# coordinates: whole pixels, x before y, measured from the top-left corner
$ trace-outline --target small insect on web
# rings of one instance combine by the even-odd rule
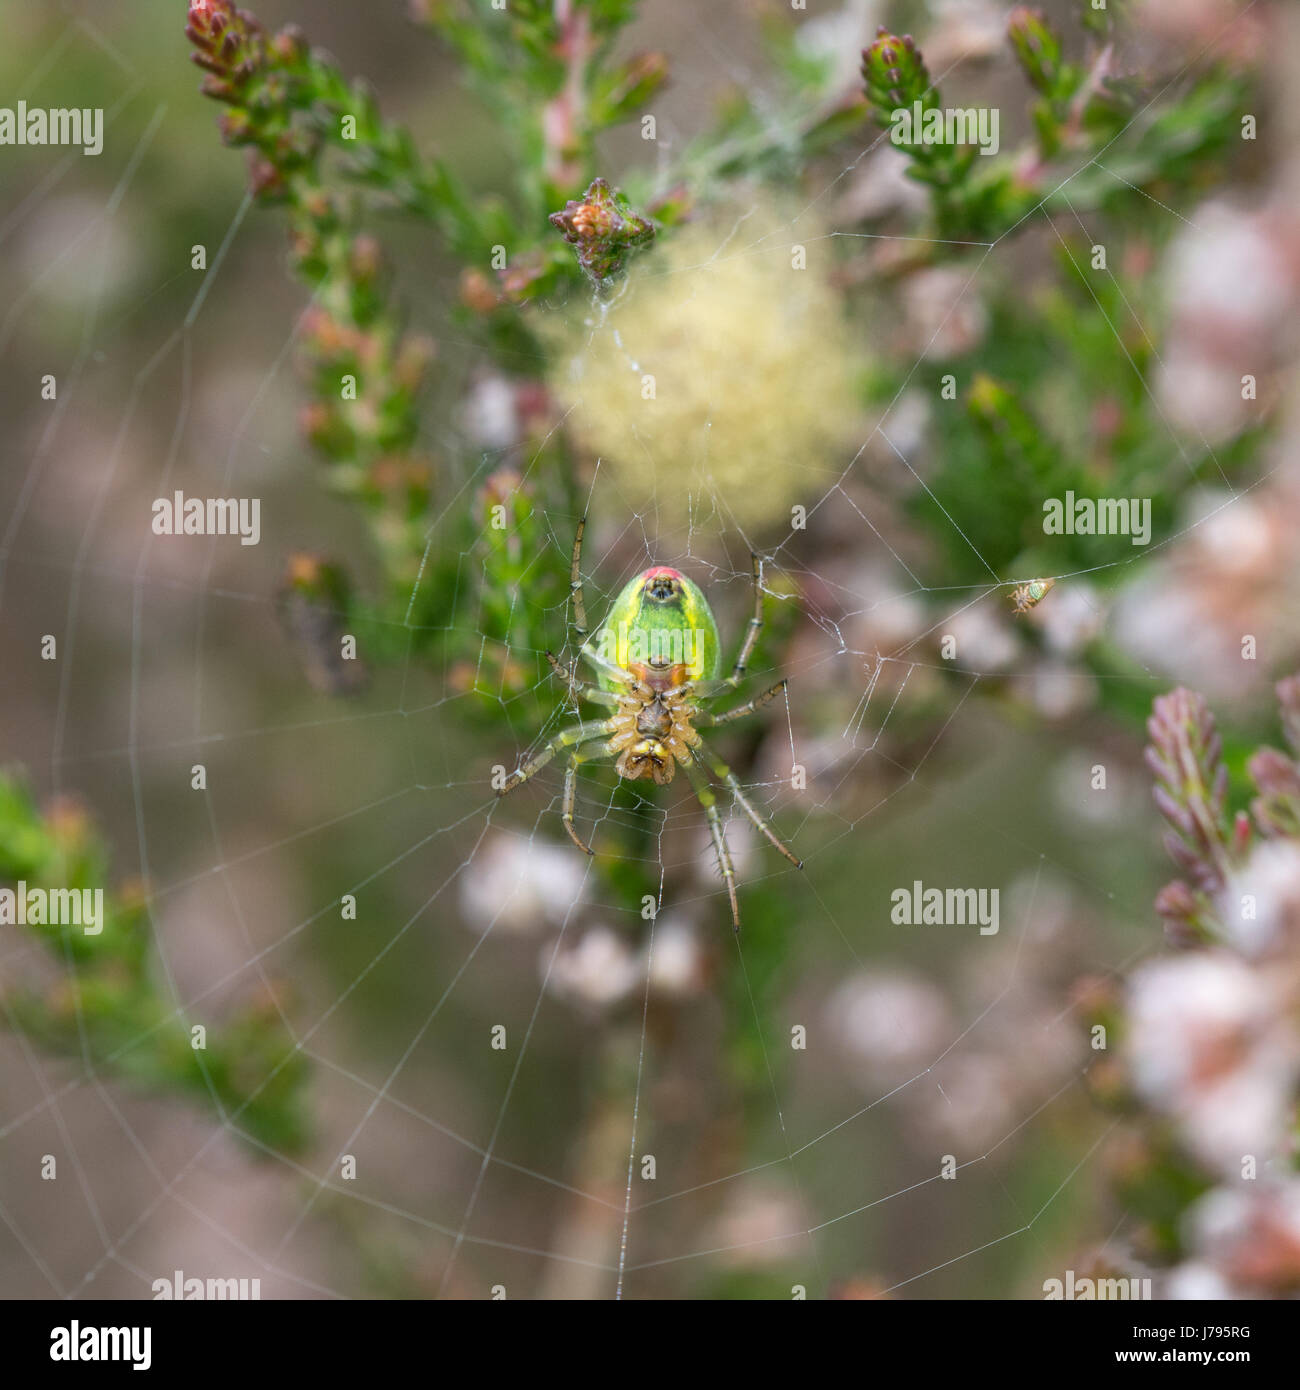
[[[547,765],[557,753],[568,750],[561,817],[572,841],[589,856],[594,853],[573,828],[577,770],[583,762],[613,757],[619,775],[627,780],[649,779],[659,786],[670,782],[681,764],[706,815],[730,901],[734,928],[741,929],[735,876],[708,770],[724,782],[757,830],[798,869],[804,867],[747,797],[733,771],[705,743],[698,730],[728,724],[759,710],[787,687],[784,679],[734,709],[715,714],[704,704],[739,689],[762,628],[761,561],[753,555],[754,609],[730,676],[720,679],[721,649],[716,622],[702,589],[675,569],[656,565],[634,578],[622,589],[598,635],[598,647],[589,642],[580,568],[585,516],[575,534],[570,581],[574,663],[566,670],[549,650],[546,655],[555,673],[565,680],[574,699],[605,707],[613,712],[602,720],[581,720],[558,734],[504,782],[497,795],[506,795]],[[581,680],[576,666],[581,655],[597,672],[597,682]]]

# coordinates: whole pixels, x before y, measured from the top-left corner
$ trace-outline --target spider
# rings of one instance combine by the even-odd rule
[[[1055,585],[1056,581],[1052,578],[1043,578],[1024,583],[1015,588],[1011,596],[1015,615],[1022,615],[1037,605]]]
[[[763,625],[760,559],[753,555],[754,609],[730,675],[721,679],[721,646],[714,617],[702,589],[675,569],[656,565],[634,578],[620,592],[593,646],[588,637],[580,565],[585,516],[576,528],[570,577],[570,627],[576,656],[568,669],[548,650],[545,657],[574,698],[612,710],[606,719],[580,721],[558,733],[530,760],[510,775],[496,794],[504,796],[535,775],[560,752],[568,751],[561,817],[569,837],[588,856],[595,852],[573,829],[577,771],[581,763],[611,757],[621,778],[667,784],[682,766],[706,815],[730,902],[734,929],[741,930],[734,871],[708,770],[721,780],[761,834],[798,869],[804,866],[751,803],[731,769],[704,742],[698,729],[724,725],[758,711],[787,687],[784,679],[736,708],[716,714],[703,705],[740,687]],[[581,680],[578,671],[579,654],[597,671],[597,682]]]

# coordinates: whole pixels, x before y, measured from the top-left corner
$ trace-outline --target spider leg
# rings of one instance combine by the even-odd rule
[[[733,689],[739,685],[743,679],[750,659],[763,627],[763,592],[761,583],[762,563],[758,554],[751,554],[753,569],[754,609],[732,671],[726,682]]]
[[[772,700],[785,689],[787,682],[784,678],[771,687],[740,706],[728,711],[717,713],[709,711],[701,711],[692,718],[697,727],[714,727],[732,722],[755,712]]]
[[[584,515],[579,522],[575,535],[570,574],[570,589],[571,611],[569,622],[571,645],[574,652],[568,678],[572,690],[593,688],[578,677],[578,660],[580,656],[588,660],[601,674],[627,684],[633,681],[631,674],[600,654],[589,642],[582,578],[580,570],[581,553],[587,517]]]
[[[580,838],[574,828],[574,811],[576,799],[576,778],[577,770],[581,763],[598,755],[595,751],[576,749],[571,755],[566,769],[562,808],[562,819],[567,833],[576,846],[589,856],[594,856],[595,850]]]
[[[578,723],[554,736],[534,757],[511,775],[497,792],[497,796],[504,796],[529,779],[550,762],[557,752],[607,735],[612,732],[611,721],[601,721],[597,723]]]
[[[630,685],[635,683],[635,677],[628,671],[602,655],[588,642],[584,642],[578,653],[594,668],[602,674],[623,684]],[[577,680],[575,659],[575,680]]]
[[[693,765],[688,763],[686,770],[697,798],[705,810],[722,874],[726,885],[733,917],[734,930],[738,933],[740,929],[740,918],[735,883],[735,875],[717,806],[713,789]]]
[[[763,613],[763,591],[761,585],[761,558],[752,553],[754,592],[754,611],[749,620],[746,632],[730,675],[724,678],[693,681],[682,687],[682,691],[701,699],[713,698],[734,691],[744,680],[748,665],[764,624]]]
[[[580,566],[582,544],[587,519],[585,514],[578,523],[573,546],[570,579],[570,593],[572,608],[570,619],[570,627],[576,639],[575,649],[585,645],[587,634],[586,617]]]
[[[564,667],[551,652],[547,651],[545,655],[555,673],[566,682],[571,696],[576,700],[583,700],[613,708],[618,706],[619,698],[616,694],[604,690],[594,683],[580,679],[573,668]]]
[[[779,852],[798,868],[803,869],[803,864],[775,833],[770,824],[756,809],[745,794],[738,780],[726,763],[711,750],[697,746],[693,751],[696,758],[702,762],[706,759],[716,775],[724,781],[753,824]]]

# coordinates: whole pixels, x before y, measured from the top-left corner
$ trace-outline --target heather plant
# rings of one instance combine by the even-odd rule
[[[1110,1156],[1113,1188],[1134,1220],[1123,1257],[1111,1260],[1112,1267],[1158,1273],[1161,1297],[1284,1297],[1300,1286],[1296,1112],[1300,1097],[1300,805],[1300,678],[1291,675],[1276,686],[1280,720],[1289,751],[1260,746],[1249,758],[1246,771],[1254,792],[1247,809],[1231,812],[1234,796],[1215,719],[1203,697],[1182,687],[1157,698],[1150,718],[1147,760],[1153,775],[1155,802],[1167,823],[1166,848],[1183,874],[1162,888],[1154,904],[1173,952],[1150,957],[1120,986],[1095,982],[1080,995],[1093,1024],[1116,1041],[1115,1058],[1093,1067],[1094,1091],[1122,1117]]]
[[[324,458],[328,483],[358,498],[391,588],[371,604],[377,644],[398,622],[412,643],[447,642],[490,702],[524,694],[540,671],[540,616],[563,585],[563,537],[530,560],[531,604],[496,564],[484,514],[445,498],[465,495],[465,461],[436,464],[418,444],[418,397],[434,353],[428,338],[400,328],[382,248],[368,225],[377,207],[395,206],[430,223],[459,272],[463,312],[483,360],[506,371],[522,419],[512,452],[527,463],[504,503],[523,524],[534,508],[571,516],[596,451],[625,479],[628,501],[663,503],[670,520],[712,487],[762,533],[779,537],[795,489],[760,463],[758,491],[733,479],[735,460],[767,457],[771,447],[724,425],[708,476],[647,461],[698,454],[718,364],[732,362],[737,339],[754,344],[749,375],[766,396],[765,372],[792,370],[762,345],[787,326],[767,328],[742,306],[775,303],[779,291],[738,264],[714,324],[663,342],[664,409],[649,411],[609,334],[592,340],[579,417],[559,428],[546,393],[571,394],[564,368],[574,345],[543,310],[567,298],[620,293],[624,278],[672,253],[680,224],[775,192],[793,176],[811,180],[833,160],[889,139],[927,195],[925,210],[906,229],[890,214],[872,224],[904,240],[848,262],[859,317],[891,318],[928,277],[946,274],[951,316],[982,293],[968,286],[997,248],[985,331],[922,341],[921,362],[847,340],[831,306],[809,307],[806,340],[792,339],[787,357],[818,375],[813,392],[790,386],[786,400],[815,402],[807,425],[795,424],[809,474],[832,479],[853,435],[844,393],[824,383],[857,353],[863,417],[891,430],[889,411],[924,364],[940,469],[924,488],[898,469],[888,486],[935,552],[932,588],[1088,570],[1107,585],[1123,578],[1124,540],[1044,535],[1042,503],[1047,498],[1147,497],[1156,538],[1168,535],[1188,489],[1248,470],[1264,417],[1216,449],[1192,440],[1170,454],[1168,421],[1145,383],[1158,359],[1162,309],[1145,270],[1178,221],[1150,217],[1152,190],[1175,202],[1241,155],[1248,73],[1215,53],[1168,70],[1138,47],[1115,12],[1079,5],[1073,34],[1026,6],[1009,15],[1006,38],[1024,80],[1033,133],[1016,147],[992,149],[928,139],[925,120],[946,110],[917,40],[882,30],[864,53],[857,87],[774,24],[769,43],[784,95],[776,121],[738,91],[715,131],[651,174],[634,165],[613,178],[599,164],[601,133],[640,117],[669,75],[661,53],[610,62],[609,52],[635,9],[626,3],[520,4],[491,14],[460,2],[417,7],[418,18],[460,58],[467,83],[489,99],[513,149],[509,192],[485,196],[382,116],[377,98],[291,29],[269,37],[249,13],[217,0],[192,6],[188,32],[210,96],[225,105],[222,138],[249,151],[251,188],[261,202],[287,205],[293,267],[313,293],[302,339],[309,386],[303,430]],[[1015,244],[1043,240],[1058,269],[1028,304],[1014,292]],[[631,315],[691,313],[704,290],[673,297],[681,256],[668,283],[640,276]],[[467,550],[483,560],[468,597],[448,562]],[[1104,642],[1085,655],[1102,673],[1124,668]],[[430,554],[428,516],[447,517]],[[663,333],[647,320],[647,344]]]
[[[231,4],[194,0],[189,32],[227,143],[249,148],[251,186],[260,202],[286,206],[294,268],[313,296],[302,342],[309,388],[303,429],[324,460],[326,481],[357,499],[382,560],[389,593],[367,601],[414,654],[435,659],[489,728],[504,710],[535,710],[568,591],[567,545],[599,456],[626,507],[654,508],[666,535],[708,505],[758,540],[798,542],[789,517],[813,477],[819,496],[873,416],[889,441],[894,404],[910,385],[926,398],[938,465],[920,488],[914,470],[894,467],[880,486],[910,528],[909,552],[925,554],[929,602],[948,603],[948,590],[986,586],[1002,602],[1017,582],[1062,575],[1051,605],[1077,570],[1105,588],[1130,578],[1130,539],[1045,533],[1045,498],[1147,498],[1153,537],[1168,537],[1192,488],[1249,475],[1265,425],[1261,413],[1216,447],[1194,437],[1170,449],[1169,422],[1149,387],[1168,313],[1148,272],[1179,223],[1150,215],[1153,201],[1176,208],[1240,155],[1249,74],[1214,55],[1188,64],[1137,53],[1114,10],[1077,6],[1072,32],[1021,6],[1007,22],[1027,113],[1004,111],[1007,141],[957,144],[926,139],[927,119],[943,120],[947,101],[915,38],[882,30],[862,55],[860,84],[848,85],[773,27],[770,50],[783,87],[777,121],[740,90],[713,131],[653,171],[603,163],[601,133],[641,117],[669,73],[661,54],[609,58],[633,6],[612,0],[512,5],[498,15],[456,1],[420,6],[421,20],[459,56],[467,82],[488,98],[511,145],[512,186],[499,197],[474,190],[380,114],[379,101],[291,31],[272,38]],[[431,343],[402,326],[372,217],[386,203],[427,222],[458,271],[463,323],[485,368],[504,373],[517,426],[495,467],[426,456],[419,419],[421,381],[437,362]],[[818,260],[800,325],[781,308],[781,270],[740,259],[709,272],[728,221],[786,205],[785,185],[816,179],[888,140],[925,198],[907,221],[891,210],[862,222],[866,250]],[[1156,707],[1151,755],[1176,857],[1192,877],[1161,894],[1160,913],[1189,939],[1211,933],[1215,901],[1248,851],[1243,821],[1229,822],[1214,732],[1194,698],[1178,693]],[[646,805],[620,785],[599,868],[607,891],[627,905],[658,898]],[[767,994],[787,952],[788,888],[766,889],[746,922],[748,974],[733,978],[733,1017]],[[935,285],[949,313],[897,345],[851,331],[849,322],[900,323]],[[1260,830],[1287,824],[1286,769],[1260,763]],[[790,653],[798,593],[776,587],[790,621],[775,623],[757,656],[775,667]],[[752,1095],[767,1059],[737,1028],[729,1070]],[[1099,636],[1075,654],[1103,676],[1126,671],[1124,660]],[[1046,265],[1032,298],[1017,294],[1017,259],[1032,255]],[[717,381],[735,360],[749,365],[727,419]],[[314,601],[345,612],[360,601],[342,581]],[[704,418],[713,432],[706,464],[693,468]],[[769,212],[747,244],[782,238]],[[626,963],[612,940],[601,986]],[[943,331],[951,319],[973,305],[969,333]],[[775,404],[761,427],[748,391]],[[665,404],[645,404],[645,370]],[[795,220],[795,237],[815,241],[815,226]],[[780,255],[800,270],[804,241]],[[629,373],[627,341],[647,358]],[[830,287],[850,286],[846,313]],[[631,1046],[615,1032],[607,1056]],[[619,337],[605,318],[617,300]]]
[[[293,994],[285,981],[266,980],[262,991],[231,1010],[180,1009],[173,1003],[152,944],[150,887],[136,880],[112,887],[106,846],[84,807],[68,797],[43,810],[17,773],[0,773],[0,880],[14,884],[14,897],[59,892],[100,893],[103,915],[94,923],[28,919],[26,930],[39,957],[24,984],[8,992],[2,1001],[5,1024],[44,1049],[82,1062],[91,1073],[124,1080],[136,1091],[183,1095],[192,1103],[211,1106],[256,1151],[299,1152],[310,1137],[303,1086],[308,1076],[305,1058],[287,1041],[282,1020]]]
[[[637,7],[629,0],[416,0],[411,15],[456,66],[505,153],[502,178],[458,167],[385,113],[385,97],[291,26],[274,34],[232,0],[190,0],[186,34],[225,145],[243,154],[255,215],[282,224],[302,308],[295,335],[300,437],[357,523],[359,557],[310,548],[286,555],[274,602],[285,639],[312,690],[346,701],[388,675],[405,689],[414,671],[438,685],[433,707],[461,761],[446,786],[494,809],[440,910],[487,936],[550,932],[541,971],[581,1032],[585,1102],[569,1157],[576,1187],[598,1189],[625,1162],[628,1102],[641,1114],[645,1042],[665,1060],[664,1095],[703,1095],[690,1115],[692,1178],[705,1188],[761,1131],[794,1063],[782,993],[802,946],[792,925],[827,907],[795,874],[758,871],[761,842],[738,853],[745,922],[738,944],[712,867],[664,874],[665,801],[595,764],[540,795],[490,800],[575,715],[578,653],[624,573],[682,555],[712,578],[728,660],[747,631],[757,719],[721,734],[738,791],[757,786],[756,835],[770,813],[798,853],[825,851],[833,910],[862,914],[850,831],[916,776],[970,690],[1022,718],[1031,678],[1064,674],[1072,694],[1037,713],[1098,716],[1087,732],[1122,742],[1145,713],[1150,675],[1105,621],[1141,572],[1132,535],[1044,527],[1045,504],[1140,501],[1154,547],[1175,539],[1204,489],[1255,484],[1273,428],[1270,361],[1217,364],[1239,406],[1222,432],[1176,421],[1156,382],[1177,343],[1178,313],[1157,273],[1196,204],[1253,156],[1255,80],[1249,58],[1163,47],[1129,25],[1125,5],[1013,9],[995,51],[1008,61],[1003,105],[960,108],[942,21],[920,38],[883,27],[851,59],[783,13],[764,24],[764,81],[735,83],[696,137],[660,141],[654,100],[674,76],[661,52],[625,53]],[[1156,901],[1177,955],[1086,999],[1128,1049],[1123,1067],[1095,1069],[1097,1088],[1131,1123],[1122,1192],[1145,1222],[1134,1258],[1172,1269],[1201,1249],[1183,1217],[1249,1157],[1289,1194],[1296,1065],[1290,917],[1277,896],[1300,851],[1300,685],[1278,688],[1292,753],[1261,749],[1249,762],[1257,796],[1238,813],[1208,705],[1184,690],[1156,702],[1148,757],[1180,877]],[[146,886],[114,893],[103,940],[91,952],[75,933],[37,933],[39,948],[74,961],[74,983],[9,999],[10,1020],[51,1051],[211,1105],[258,1149],[291,1153],[307,1143],[307,1062],[283,1026],[291,1004],[279,988],[212,1026],[202,1050],[157,977]],[[852,986],[835,1007],[870,1042],[883,1090],[925,1074],[945,1043],[949,1001],[901,976]],[[106,852],[81,819],[39,811],[16,780],[0,783],[5,877],[103,883]],[[1239,1011],[1215,1035],[1256,1105],[1251,1127],[1224,1132],[1185,1050],[1159,1051],[1170,1021],[1192,1049],[1196,1001],[1223,984]],[[446,329],[422,321],[399,242],[416,230],[420,268],[453,303]],[[726,1022],[705,1063],[686,1051],[693,1001],[716,996]],[[1026,1108],[1058,1057],[1001,1070],[992,1043],[980,1058]],[[882,997],[931,1020],[910,1042],[863,1025]],[[719,1276],[713,1291],[790,1296],[786,1268]],[[619,1242],[618,1210],[574,1209],[573,1230]],[[1054,962],[1037,960],[1041,990],[1019,1026],[1047,1030]],[[958,1121],[927,1114],[913,1087],[908,1121],[951,1144]],[[412,1275],[367,1245],[378,1285],[410,1292]],[[576,807],[599,817],[589,861],[571,844]],[[562,936],[588,907],[605,915],[576,944]],[[583,521],[596,558],[569,570]],[[573,599],[585,579],[590,630],[580,629]],[[335,1189],[321,1209],[357,1224]],[[717,807],[701,797],[701,848]]]

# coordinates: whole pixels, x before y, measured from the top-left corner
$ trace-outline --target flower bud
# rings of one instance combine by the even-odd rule
[[[1008,17],[1008,35],[1022,69],[1032,86],[1042,94],[1050,94],[1059,79],[1061,71],[1061,48],[1059,39],[1047,23],[1041,11],[1027,6],[1017,6]]]
[[[653,240],[655,232],[654,224],[633,212],[626,198],[612,190],[603,179],[598,178],[591,183],[582,200],[570,200],[562,211],[551,214],[549,222],[563,233],[565,240],[576,247],[579,264],[586,273],[599,283],[620,272],[624,267],[631,252]]]
[[[878,123],[884,127],[889,127],[894,109],[911,107],[918,100],[927,108],[937,104],[937,96],[931,84],[927,69],[913,38],[909,35],[900,38],[881,27],[873,44],[863,51],[861,68],[868,102]]]

